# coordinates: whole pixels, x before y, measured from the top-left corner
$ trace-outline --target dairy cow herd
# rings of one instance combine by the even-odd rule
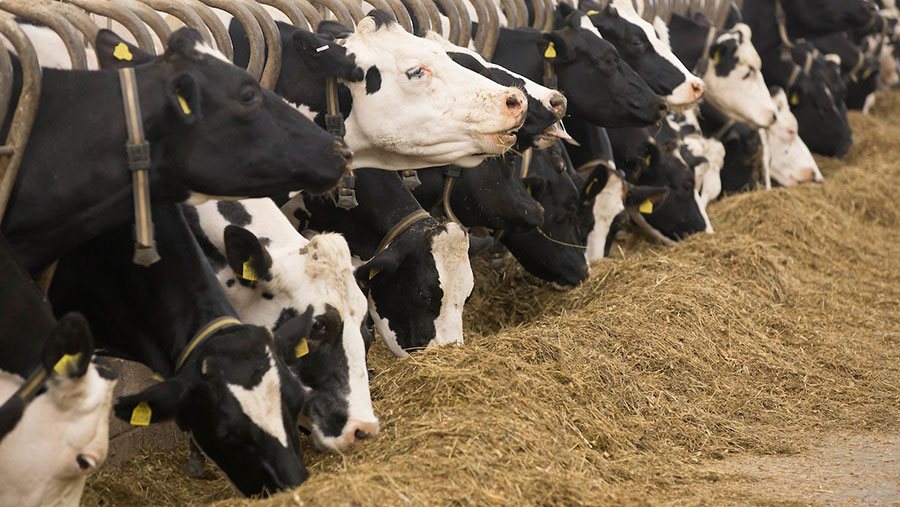
[[[0,62],[4,139],[23,133],[16,117],[36,103],[25,145],[0,147],[0,198],[7,192],[0,239],[0,441],[0,505],[78,504],[86,478],[107,457],[109,412],[137,427],[172,420],[190,436],[194,454],[188,472],[209,458],[245,496],[298,487],[306,478],[298,432],[308,432],[318,449],[339,452],[378,433],[365,359],[376,333],[399,358],[424,347],[463,343],[462,312],[475,284],[469,256],[487,253],[499,261],[508,251],[527,271],[563,290],[587,278],[590,261],[602,258],[628,225],[667,245],[698,232],[712,232],[705,206],[726,193],[823,181],[811,152],[842,157],[852,145],[847,109],[869,110],[877,91],[900,85],[898,12],[892,1],[846,0],[665,0],[499,1],[269,1],[266,8],[248,0],[121,2],[38,2],[27,8],[2,0],[0,25],[10,52]],[[141,362],[157,373],[144,390],[113,399],[117,372],[104,355]]]

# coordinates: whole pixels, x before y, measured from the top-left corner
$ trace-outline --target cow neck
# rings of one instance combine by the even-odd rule
[[[3,229],[26,268],[34,276],[45,266],[88,239],[130,219],[132,215],[132,180],[125,149],[127,131],[121,98],[120,83],[115,71],[87,72],[44,69],[41,96],[31,138],[25,151],[20,172],[12,194]],[[158,200],[186,198],[186,190],[177,185],[165,185],[162,173],[165,136],[179,133],[165,133],[162,128],[168,103],[163,92],[165,85],[163,65],[147,65],[136,69],[136,81],[141,100],[141,115],[147,138],[152,147],[149,185]],[[90,165],[67,165],[90,160]],[[74,93],[78,89],[90,90],[90,93]],[[73,132],[72,125],[79,125]]]
[[[775,19],[775,4],[780,0],[746,0],[742,9],[742,15],[745,23],[751,28],[753,36],[752,41],[754,46],[760,55],[768,49],[778,45],[780,40],[778,25]]]
[[[350,212],[361,211],[358,216],[368,223],[375,235],[367,235],[368,240],[359,245],[361,250],[353,253],[365,258],[370,258],[374,256],[385,239],[397,225],[419,211],[424,211],[409,189],[404,184],[398,174],[394,172],[372,169],[357,171],[360,189],[359,195],[360,207]],[[415,223],[431,216],[422,216],[399,231],[391,239],[395,239]],[[389,207],[384,205],[390,203]]]
[[[138,361],[166,377],[174,375],[179,360],[192,341],[197,342],[194,354],[224,332],[243,326],[229,320],[230,326],[217,327],[201,339],[197,338],[208,325],[221,317],[236,319],[237,315],[181,214],[177,204],[163,203],[153,206],[153,219],[157,226],[157,240],[162,260],[146,268],[132,264],[129,255],[132,244],[131,224],[121,226],[92,240],[61,260],[50,294],[56,313],[75,310],[84,312],[94,329],[97,341],[114,355]]]

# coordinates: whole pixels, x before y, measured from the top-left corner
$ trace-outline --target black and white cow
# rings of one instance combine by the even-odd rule
[[[615,46],[623,60],[629,64],[647,83],[653,91],[665,97],[669,107],[673,110],[680,111],[694,106],[704,94],[705,86],[704,81],[691,73],[674,53],[655,27],[640,17],[635,10],[631,0],[612,0],[604,6],[591,0],[584,0],[579,3],[579,8],[587,13],[591,23],[598,29],[603,38]],[[565,13],[567,9],[561,2],[560,11]]]
[[[43,295],[17,260],[5,238],[0,234],[0,264],[5,276],[0,291],[0,390],[0,504],[23,506],[59,505],[74,506],[79,504],[86,477],[105,461],[108,444],[108,424],[116,373],[109,363],[101,359],[92,359],[94,349],[90,330],[83,316],[73,313],[55,319]],[[44,388],[38,388],[33,398],[18,395],[31,375],[42,370],[49,376]]]
[[[356,190],[359,206],[350,210],[339,209],[330,196],[297,196],[281,208],[299,230],[331,231],[343,233],[354,256],[365,261],[356,270],[357,280],[368,290],[369,314],[374,321],[376,329],[390,350],[399,357],[406,357],[410,351],[436,345],[463,344],[462,315],[463,307],[474,286],[474,280],[468,256],[468,241],[466,233],[455,223],[441,224],[429,216],[412,223],[401,231],[380,251],[375,250],[394,227],[412,214],[423,210],[397,173],[373,169],[356,170]]]
[[[340,109],[345,119],[347,145],[354,150],[353,167],[377,167],[394,170],[412,169],[453,163],[465,166],[477,165],[486,157],[503,153],[515,142],[514,132],[522,125],[527,107],[526,95],[517,88],[502,86],[455,63],[437,43],[405,32],[389,14],[375,9],[352,31],[334,22],[321,23],[319,30],[330,33],[316,34],[279,22],[283,51],[281,73],[275,90],[323,126],[326,107],[326,81],[329,77],[338,79]],[[249,42],[241,24],[233,20],[230,26],[236,64],[245,66],[249,59]],[[338,44],[331,34],[341,34]]]
[[[741,11],[744,22],[751,28],[756,49],[765,61],[765,52],[781,43],[776,15],[776,4],[780,4],[785,13],[785,23],[786,35],[792,39],[817,37],[871,25],[876,19],[877,11],[871,0],[744,0]]]
[[[567,98],[569,115],[603,126],[649,125],[658,121],[667,109],[666,101],[650,89],[645,81],[620,58],[614,46],[603,39],[582,12],[574,11],[566,17],[561,27],[545,34],[525,27],[513,30],[502,28],[492,61],[534,81],[542,82],[545,72],[545,62],[551,66],[558,83],[557,87]]]
[[[727,194],[745,191],[757,188],[764,178],[762,165],[763,157],[762,139],[759,130],[741,122],[735,122],[709,104],[701,103],[698,121],[704,135],[718,140],[725,146],[725,155],[722,168],[719,173],[722,191]]]
[[[132,233],[128,224],[96,237],[61,259],[49,294],[56,313],[79,310],[91,320],[96,339],[109,353],[143,363],[166,379],[139,392],[119,399],[114,408],[117,417],[131,422],[136,410],[143,410],[150,424],[174,419],[206,456],[216,463],[241,493],[248,495],[273,492],[299,485],[309,476],[303,464],[296,421],[307,398],[306,390],[287,366],[297,360],[297,348],[306,336],[310,356],[333,337],[330,332],[323,335],[313,332],[311,308],[285,323],[273,334],[264,327],[229,321],[219,327],[207,327],[221,317],[236,319],[236,314],[176,205],[163,203],[152,208],[161,260],[147,268],[131,264]],[[205,329],[209,330],[199,342],[193,340]]]
[[[156,201],[182,201],[205,196],[264,196],[274,192],[302,188],[320,192],[333,187],[347,168],[349,152],[332,136],[315,125],[274,94],[264,89],[246,72],[209,54],[195,31],[185,28],[170,35],[167,53],[135,68],[146,135],[151,147],[150,187]],[[92,236],[130,219],[133,207],[131,175],[126,163],[126,126],[117,71],[80,72],[44,69],[38,111],[2,228],[27,269],[33,273]],[[102,58],[111,56],[120,39],[110,32],[101,31],[97,38]],[[13,97],[18,97],[22,74],[17,64]],[[2,135],[8,130],[14,104],[4,123]],[[132,47],[133,60],[146,57]],[[41,206],[41,202],[52,202],[54,206]]]
[[[237,201],[212,201],[196,207],[185,207],[184,213],[192,230],[242,322],[263,326],[275,331],[309,307],[313,308],[313,332],[329,338],[317,352],[296,362],[294,371],[309,389],[303,413],[315,444],[327,450],[342,451],[354,442],[378,434],[378,421],[374,414],[369,390],[365,345],[361,330],[366,318],[367,302],[355,279],[349,248],[344,238],[336,234],[319,234],[308,240],[302,236],[270,198]]]
[[[824,179],[809,149],[798,134],[798,122],[791,112],[786,93],[780,88],[774,86],[771,91],[778,113],[776,123],[766,129],[759,130],[763,142],[764,164],[768,169],[771,179],[783,186],[793,186],[803,183],[811,182],[822,183]]]

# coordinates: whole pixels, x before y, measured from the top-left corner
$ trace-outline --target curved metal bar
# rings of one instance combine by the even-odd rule
[[[408,10],[406,12],[412,11],[412,15],[414,16],[419,27],[418,33],[414,34],[418,36],[424,36],[432,27],[430,14],[423,5],[422,0],[401,0]],[[430,3],[431,3],[431,0],[424,0]],[[409,32],[413,33],[412,28]]]
[[[542,31],[547,32],[553,31],[554,25],[554,17],[555,7],[552,0],[544,0],[545,10],[545,23],[543,27]]]
[[[309,31],[315,32],[322,20],[322,16],[314,6],[307,0],[287,0],[297,6],[307,19],[310,27]]]
[[[85,49],[83,43],[74,27],[65,19],[52,10],[48,8],[41,2],[30,2],[11,0],[0,0],[0,9],[27,19],[32,19],[46,26],[56,32],[66,46],[73,69],[87,69]]]
[[[243,4],[252,12],[263,32],[267,46],[266,60],[260,81],[261,86],[274,91],[280,73],[282,61],[282,45],[280,33],[274,21],[261,5],[251,0],[242,0]]]
[[[342,3],[349,13],[355,24],[357,24],[365,17],[365,13],[364,13],[360,4],[357,0],[342,0]]]
[[[117,4],[104,0],[63,0],[67,3],[78,6],[88,12],[109,18],[119,23],[127,29],[134,37],[139,47],[143,50],[151,54],[156,54],[154,43],[151,35],[148,29],[141,21],[141,19],[127,8]]]
[[[427,12],[430,19],[431,30],[443,36],[443,27],[440,12],[433,0],[421,0],[421,3]]]
[[[471,0],[475,7],[479,17],[478,22],[478,29],[476,33],[475,42],[476,49],[486,60],[490,61],[491,59],[499,37],[499,19],[496,8],[492,0]]]
[[[91,43],[96,40],[96,36],[99,28],[85,10],[70,4],[61,2],[49,2],[48,6],[57,11],[57,13],[65,18],[77,28],[84,36],[85,40]]]
[[[142,3],[146,4],[155,10],[160,12],[164,12],[178,19],[187,26],[197,30],[208,44],[212,45],[213,39],[210,31],[203,19],[193,10],[183,3],[177,3],[170,0],[136,0]]]
[[[349,28],[353,28],[355,24],[353,19],[346,7],[341,3],[336,0],[309,0],[313,5],[325,8],[333,13],[339,22]],[[411,32],[411,28],[407,30]]]
[[[37,55],[30,41],[20,27],[10,18],[0,16],[0,31],[9,41],[15,49],[23,71],[23,84],[12,120],[5,144],[0,150],[0,223],[1,225],[32,127],[36,116],[41,87],[41,70]],[[4,10],[15,13],[24,9],[15,9],[14,2],[3,0],[0,4]],[[5,102],[7,109],[9,102]],[[21,3],[18,7],[24,7]]]
[[[518,27],[518,12],[516,7],[512,0],[500,0],[501,4],[501,8],[503,13],[507,20],[506,27],[509,28],[514,28]]]
[[[516,7],[518,15],[518,23],[516,28],[521,27],[528,27],[528,18],[529,16],[527,6],[525,3],[525,0],[512,0]]]
[[[412,19],[404,4],[399,0],[386,0],[399,23],[405,30],[411,33],[413,32],[413,26]]]
[[[531,5],[534,12],[534,19],[530,27],[541,30],[545,23],[545,17],[547,13],[545,11],[543,0],[530,0]]]
[[[9,108],[12,94],[13,72],[10,56],[8,51],[0,51],[0,119],[5,119]]]
[[[472,21],[466,5],[463,0],[448,0],[455,5],[457,12],[459,16],[460,30],[458,41],[456,44],[462,47],[467,47],[472,39]]]
[[[210,7],[217,8],[227,12],[235,17],[242,25],[247,35],[250,46],[250,55],[247,70],[255,79],[260,80],[263,70],[265,55],[265,47],[262,29],[252,13],[245,7],[243,3],[232,0],[199,0],[203,3]]]
[[[260,3],[274,8],[285,15],[290,21],[291,25],[304,29],[312,28],[302,11],[295,5],[286,0],[256,0]]]
[[[449,20],[449,34],[443,34],[450,42],[458,46],[462,46],[461,41],[462,29],[461,20],[457,6],[452,0],[435,0],[436,4],[441,7]],[[467,44],[468,40],[464,42]]]
[[[130,9],[145,24],[151,28],[158,38],[163,49],[167,47],[168,38],[172,30],[162,17],[152,8],[136,0],[114,0],[114,2]],[[157,53],[154,48],[153,54]]]
[[[728,18],[730,7],[730,2],[726,0],[719,0],[719,10],[711,20],[717,27],[724,29],[726,22]]]

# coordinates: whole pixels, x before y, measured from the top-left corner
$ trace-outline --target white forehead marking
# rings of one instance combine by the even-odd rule
[[[432,242],[432,253],[438,274],[439,283],[443,293],[440,312],[435,321],[436,336],[428,345],[463,344],[462,323],[462,314],[465,301],[473,289],[474,279],[468,256],[468,239],[464,231],[456,224],[451,222],[445,225],[447,229],[434,236]]]
[[[232,63],[219,51],[202,42],[195,43],[194,49],[198,52],[202,54],[206,54],[223,61],[227,63]]]
[[[250,389],[234,384],[226,384],[229,390],[239,403],[243,412],[260,428],[278,440],[283,446],[287,447],[287,438],[281,411],[282,407],[281,398],[280,380],[271,351],[267,349],[267,356],[269,360],[269,367],[259,383]]]

